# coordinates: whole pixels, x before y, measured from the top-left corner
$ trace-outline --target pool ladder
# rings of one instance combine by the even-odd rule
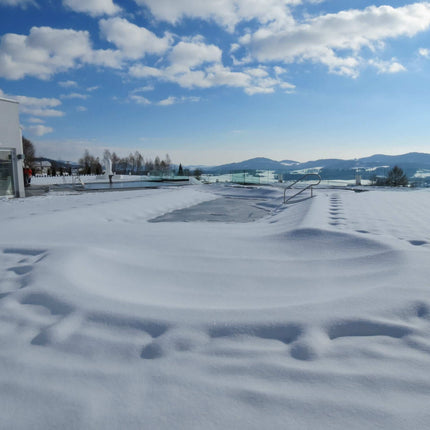
[[[321,183],[321,176],[315,173],[310,173],[304,175],[300,178],[288,186],[284,188],[284,204],[288,203],[290,200],[302,193],[308,189],[310,189],[311,193],[310,197],[305,198],[300,200],[300,201],[305,200],[308,198],[312,198],[313,196],[313,187],[319,185],[320,181]],[[318,181],[307,185],[306,187],[302,188],[296,193],[286,198],[286,192],[288,189],[292,189],[293,186],[304,179],[310,177],[316,177]]]

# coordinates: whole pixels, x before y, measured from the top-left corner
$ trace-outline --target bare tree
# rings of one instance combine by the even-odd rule
[[[23,150],[24,156],[24,160],[25,166],[33,169],[34,167],[35,149],[33,143],[28,139],[24,137],[22,137]]]

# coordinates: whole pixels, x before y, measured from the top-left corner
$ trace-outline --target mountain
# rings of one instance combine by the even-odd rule
[[[261,157],[251,159],[240,162],[205,168],[204,171],[209,173],[214,172],[229,172],[241,170],[274,170],[278,171],[281,170],[285,170],[289,167],[282,163],[295,163],[294,165],[300,164],[298,162],[290,161],[286,160],[281,162],[277,161],[267,158]]]
[[[289,175],[298,174],[309,169],[313,170],[317,169],[320,174],[327,179],[336,178],[353,178],[357,169],[365,177],[373,175],[386,175],[386,169],[397,165],[403,169],[408,177],[413,177],[418,170],[430,170],[430,154],[424,153],[411,152],[406,154],[393,156],[389,155],[377,154],[367,157],[347,160],[339,159],[319,159],[302,163],[291,160],[276,161],[268,158],[259,157],[239,162],[210,167],[203,168],[204,172],[209,173],[224,173],[247,170],[271,170]]]

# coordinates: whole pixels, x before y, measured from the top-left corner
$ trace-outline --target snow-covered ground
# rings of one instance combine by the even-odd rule
[[[254,188],[217,185],[199,185],[180,188],[82,194],[53,194],[25,199],[0,200],[0,429],[430,429],[430,190],[376,190],[359,193],[343,190],[316,190],[316,198],[291,205],[282,206],[282,190],[268,187]]]

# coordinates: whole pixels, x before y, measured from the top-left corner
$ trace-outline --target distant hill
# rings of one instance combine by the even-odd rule
[[[294,165],[300,164],[298,162],[290,161],[286,160],[281,162],[277,161],[267,158],[261,157],[251,159],[240,162],[227,164],[206,168],[203,170],[208,173],[212,171],[219,172],[228,172],[240,170],[283,170],[289,167],[283,163],[294,163]]]
[[[55,164],[59,169],[60,167],[65,168],[70,167],[75,168],[80,166],[79,163],[78,163],[71,161],[55,160],[50,158],[44,157],[36,157],[35,156],[34,161],[40,162],[43,161],[47,161],[51,163],[51,164]]]
[[[389,155],[377,154],[367,157],[347,160],[339,159],[320,159],[302,163],[291,160],[276,161],[268,158],[260,157],[254,158],[240,162],[226,164],[218,166],[206,167],[201,168],[206,173],[225,173],[246,170],[273,170],[277,172],[286,174],[287,176],[304,173],[308,170],[318,171],[321,175],[327,179],[342,178],[354,178],[356,170],[360,172],[364,178],[373,175],[384,175],[387,169],[397,165],[402,168],[409,177],[413,177],[418,170],[430,170],[430,154],[426,153],[411,152],[406,154],[393,156]]]

